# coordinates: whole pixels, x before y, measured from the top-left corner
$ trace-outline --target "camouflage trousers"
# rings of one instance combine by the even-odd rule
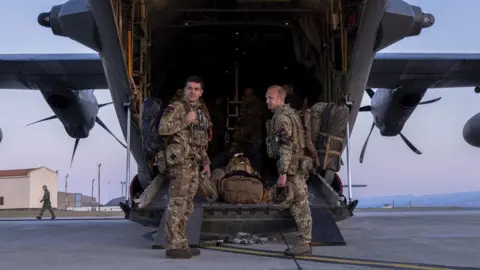
[[[169,172],[173,179],[169,182],[169,196],[168,205],[166,210],[165,223],[165,230],[166,250],[182,249],[188,247],[188,242],[186,230],[187,229],[188,221],[194,209],[194,198],[199,187],[199,167],[194,161],[187,161],[183,164],[170,169]]]
[[[310,244],[312,237],[312,221],[311,212],[309,204],[309,195],[308,188],[306,182],[308,178],[308,173],[299,172],[295,175],[287,175],[287,182],[290,182],[293,189],[293,194],[294,198],[290,206],[290,210],[291,214],[294,218],[297,225],[298,230],[297,235],[297,244]]]
[[[39,216],[42,217],[43,215],[45,210],[48,210],[53,218],[54,216],[55,218],[55,213],[54,213],[50,203],[44,203],[42,206],[41,211],[40,209]]]

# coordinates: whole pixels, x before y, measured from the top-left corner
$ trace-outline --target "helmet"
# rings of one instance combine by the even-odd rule
[[[271,196],[273,204],[281,209],[285,209],[289,207],[293,201],[294,197],[292,185],[291,183],[287,183],[284,187],[280,187],[275,185],[271,190],[272,195]]]

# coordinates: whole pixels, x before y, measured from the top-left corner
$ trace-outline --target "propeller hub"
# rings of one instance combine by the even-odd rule
[[[385,137],[393,137],[398,135],[400,133],[395,130],[383,129],[385,130],[380,130],[381,135]]]
[[[89,135],[89,129],[85,126],[74,126],[72,127],[68,127],[66,130],[67,134],[71,137],[77,139],[83,139],[88,137]]]

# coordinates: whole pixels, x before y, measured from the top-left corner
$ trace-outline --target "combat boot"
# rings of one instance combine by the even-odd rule
[[[36,218],[37,220],[41,220],[43,218],[41,216],[37,216]]]
[[[312,254],[312,250],[309,244],[307,243],[302,243],[304,244],[299,244],[292,248],[285,250],[284,255],[289,256],[295,256],[310,255]]]
[[[51,219],[52,220],[56,219],[56,216],[52,216]]]
[[[191,250],[189,249],[173,249],[171,250],[166,250],[166,257],[169,258],[187,259],[192,258],[193,255]]]

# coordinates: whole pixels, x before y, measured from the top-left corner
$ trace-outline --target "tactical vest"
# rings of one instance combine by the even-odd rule
[[[198,122],[195,124],[190,124],[184,129],[175,134],[162,137],[165,139],[167,145],[164,156],[167,167],[172,167],[184,163],[186,159],[193,159],[199,162],[202,158],[201,151],[205,150],[208,145],[208,129],[209,121],[201,109],[196,110]],[[182,111],[182,115],[177,115],[176,118],[171,120],[175,121],[183,121],[187,114],[190,110],[191,106],[186,100],[180,100],[168,106],[177,107],[177,109]],[[162,159],[157,156],[157,160]],[[202,108],[199,105],[198,108]],[[160,151],[158,155],[161,155]]]
[[[266,140],[267,152],[268,156],[272,158],[279,158],[279,150],[280,148],[279,139],[275,133],[274,129],[275,123],[280,115],[283,115],[288,117],[292,124],[292,134],[294,146],[292,150],[294,154],[303,155],[305,147],[305,135],[302,122],[300,118],[296,112],[292,108],[288,107],[285,107],[280,109],[273,115],[272,119],[267,121],[267,136]]]
[[[192,141],[190,142],[193,147],[197,146],[198,147],[207,146],[210,139],[209,132],[209,128],[210,116],[208,112],[209,111],[205,111],[206,108],[202,102],[196,109],[197,116],[198,122],[197,124],[191,124],[186,128],[190,130],[191,134]],[[191,105],[186,101],[182,99],[180,102],[182,103],[188,113],[190,111]]]

